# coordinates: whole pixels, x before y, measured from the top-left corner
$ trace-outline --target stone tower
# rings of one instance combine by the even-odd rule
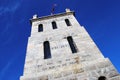
[[[47,16],[39,17],[38,18],[35,14],[31,20],[32,27],[31,31],[31,35],[29,38],[27,49],[26,57],[23,76],[20,77],[20,80],[120,80],[120,76],[119,74],[108,58],[104,58],[104,57],[91,38],[83,26],[80,25],[74,16],[74,12],[69,9],[66,9],[66,12]]]

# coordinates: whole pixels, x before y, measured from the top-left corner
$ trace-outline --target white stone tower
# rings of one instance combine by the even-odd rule
[[[32,27],[31,31],[31,35],[29,38],[27,49],[26,57],[23,76],[20,77],[20,80],[120,80],[120,76],[108,58],[104,58],[104,57],[91,38],[83,26],[80,25],[74,16],[74,12],[69,9],[66,9],[66,12],[63,13],[46,16],[40,17],[38,18],[35,14],[31,20]]]

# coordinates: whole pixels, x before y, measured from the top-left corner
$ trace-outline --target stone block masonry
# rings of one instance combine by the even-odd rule
[[[45,16],[38,18],[35,14],[31,20],[32,25],[31,34],[29,38],[28,43],[26,56],[24,68],[23,76],[20,77],[20,80],[120,80],[120,76],[119,74],[108,58],[104,58],[104,57],[96,45],[83,26],[80,25],[74,16],[74,12],[69,9],[67,9],[65,13],[56,14],[52,15]]]

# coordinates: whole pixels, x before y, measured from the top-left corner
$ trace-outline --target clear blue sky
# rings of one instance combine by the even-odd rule
[[[88,32],[95,42],[105,57],[109,57],[109,58],[120,73],[120,0],[0,0],[0,80],[19,80],[19,78],[22,74],[23,72],[23,68],[25,57],[28,38],[30,34],[31,26],[29,22],[29,20],[34,14],[38,14],[38,16],[44,16],[49,15],[53,4],[57,4],[57,6],[55,9],[55,13],[65,12],[64,11],[65,8],[70,8],[70,9],[75,11],[76,13],[76,17],[80,24],[86,28]]]

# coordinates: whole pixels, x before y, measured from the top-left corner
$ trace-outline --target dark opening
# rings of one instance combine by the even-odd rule
[[[101,76],[97,79],[100,80],[106,80],[106,77],[105,76]]]
[[[43,25],[41,23],[38,27],[38,32],[42,32],[43,30]]]
[[[51,23],[53,24],[52,25],[53,29],[57,29],[57,25],[55,21]]]
[[[70,36],[68,37],[67,38],[68,42],[70,46],[72,53],[76,53],[77,51],[76,46],[71,36]]]
[[[71,24],[69,20],[67,19],[65,19],[65,21],[67,25],[67,26],[71,26]]]
[[[48,41],[45,41],[44,44],[44,59],[52,58],[51,57],[50,45]]]

